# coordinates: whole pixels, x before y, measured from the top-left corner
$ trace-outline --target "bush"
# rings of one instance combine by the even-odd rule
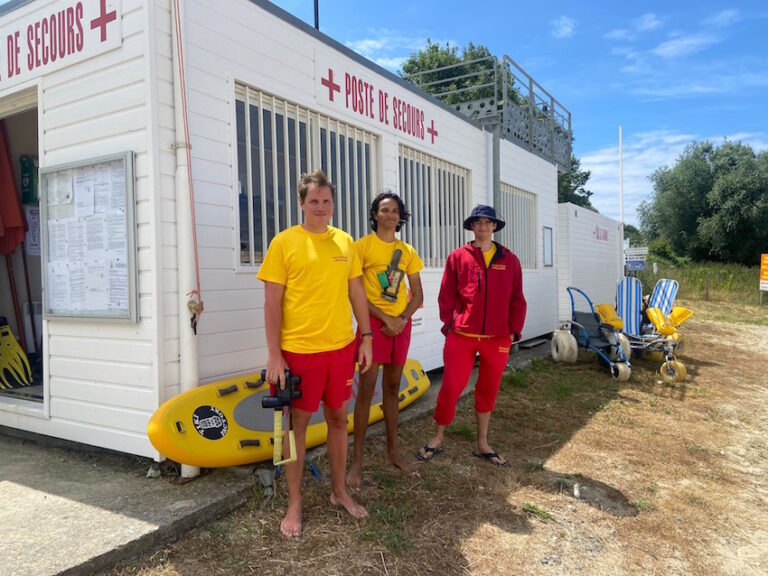
[[[663,237],[658,237],[649,244],[649,254],[655,261],[676,266],[684,264],[689,259],[678,256],[667,239]]]
[[[680,285],[679,297],[685,299],[704,300],[708,293],[709,300],[738,302],[755,305],[759,304],[759,266],[748,267],[737,264],[707,263],[685,263],[675,264],[659,259],[649,258],[648,269],[637,274],[642,284],[644,293],[650,293],[660,278],[676,279]],[[653,274],[653,260],[658,264],[658,272]]]

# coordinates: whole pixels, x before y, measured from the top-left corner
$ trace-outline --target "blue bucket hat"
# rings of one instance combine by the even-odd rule
[[[470,216],[465,219],[463,225],[464,229],[471,230],[472,221],[477,218],[486,218],[496,223],[496,227],[495,231],[497,232],[503,229],[505,225],[505,222],[497,217],[495,209],[493,207],[485,205],[477,205],[472,210]]]

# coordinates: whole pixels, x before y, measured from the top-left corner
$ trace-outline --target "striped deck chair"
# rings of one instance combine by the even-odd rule
[[[649,300],[648,307],[652,307],[659,308],[664,315],[670,315],[679,287],[678,281],[662,278],[657,282]]]
[[[633,277],[624,277],[617,283],[617,313],[622,320],[624,325],[624,333],[633,336],[639,337],[641,333],[642,286],[639,280]]]

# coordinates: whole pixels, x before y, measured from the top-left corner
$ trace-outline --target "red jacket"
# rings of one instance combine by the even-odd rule
[[[451,330],[475,334],[498,336],[512,335],[514,341],[519,340],[526,314],[527,304],[523,294],[521,265],[516,255],[495,241],[496,250],[490,265],[487,269],[482,251],[470,242],[452,252],[447,259],[438,300],[444,335]]]

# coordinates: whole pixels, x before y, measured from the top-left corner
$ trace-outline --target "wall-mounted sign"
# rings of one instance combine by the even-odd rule
[[[122,41],[120,0],[60,0],[53,2],[42,3],[37,2],[24,5],[3,16],[5,23],[0,29],[0,90],[29,80],[47,73],[73,64],[120,46]]]
[[[597,240],[602,241],[608,241],[608,229],[600,227],[596,225],[594,230],[592,232],[593,237]]]
[[[335,62],[329,54],[319,53],[315,57],[316,98],[318,102],[325,102],[334,107],[340,108],[381,125],[390,127],[401,134],[422,142],[435,144],[439,135],[434,118],[429,117],[429,111],[425,111],[418,97],[411,92],[398,86],[392,87],[388,82],[385,87],[383,80],[363,70]]]

